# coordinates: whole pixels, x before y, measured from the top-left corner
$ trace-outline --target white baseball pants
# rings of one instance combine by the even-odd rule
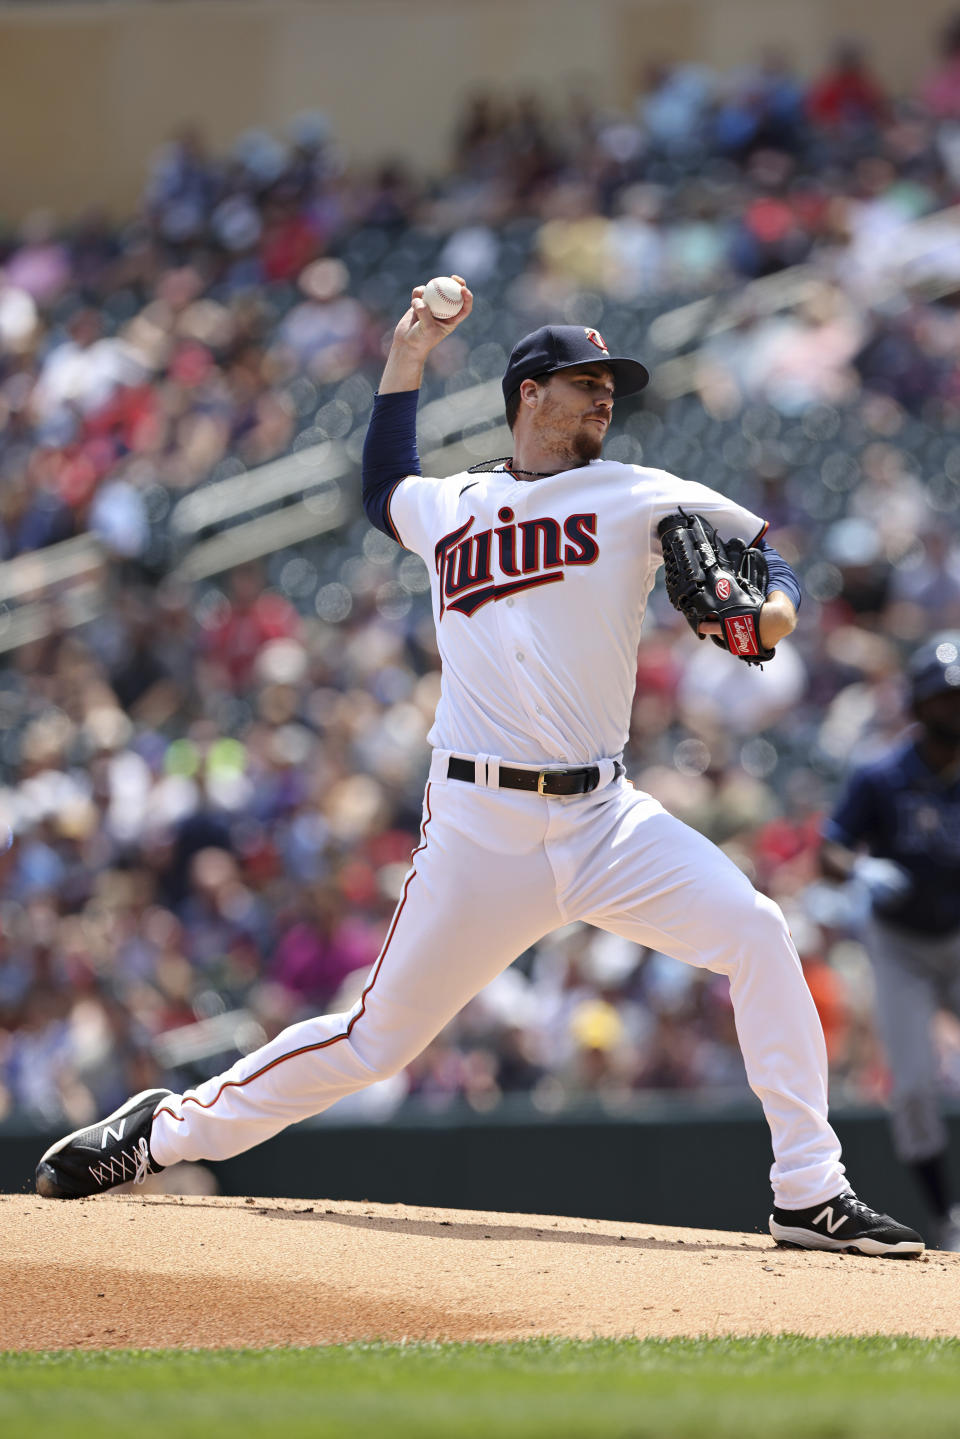
[[[584,796],[557,798],[474,786],[445,778],[447,754],[436,754],[426,792],[421,840],[383,947],[357,1004],[350,1011],[299,1022],[223,1074],[161,1104],[149,1143],[158,1164],[230,1157],[407,1065],[469,1000],[534,942],[564,923],[580,920],[729,978],[737,1029],[750,1085],[762,1103],[773,1141],[772,1183],[777,1204],[798,1209],[827,1200],[847,1188],[837,1139],[828,1122],[826,1052],[819,1020],[782,914],[717,847],[621,779]]]

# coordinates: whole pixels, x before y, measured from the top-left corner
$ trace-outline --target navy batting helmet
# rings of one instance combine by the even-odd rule
[[[914,704],[944,693],[960,692],[960,631],[944,631],[934,636],[917,651],[909,662],[907,669],[911,698]]]

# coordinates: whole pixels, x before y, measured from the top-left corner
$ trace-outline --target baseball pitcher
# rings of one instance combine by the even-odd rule
[[[426,358],[469,315],[473,296],[457,276],[462,294],[460,311],[445,321],[432,315],[420,286],[396,328],[368,432],[363,464],[363,500],[370,522],[422,557],[430,573],[442,672],[420,841],[382,950],[353,1010],[300,1022],[220,1075],[181,1095],[152,1090],[135,1097],[98,1125],[63,1138],[42,1157],[36,1176],[40,1194],[62,1198],[93,1194],[180,1160],[225,1159],[408,1064],[480,988],[551,930],[577,919],[728,977],[749,1082],[763,1105],[773,1144],[771,1233],[779,1243],[876,1255],[913,1256],[924,1250],[920,1236],[857,1199],[848,1183],[827,1113],[826,1053],[819,1021],[783,916],[721,851],[626,781],[622,762],[635,686],[636,656],[645,603],[666,554],[669,594],[694,627],[745,662],[768,660],[795,623],[800,591],[787,565],[762,542],[764,520],[708,488],[644,466],[605,461],[601,455],[617,399],[643,389],[649,374],[637,360],[612,354],[598,330],[578,326],[547,326],[518,341],[502,382],[514,454],[484,470],[439,480],[421,476],[415,440],[417,398]]]

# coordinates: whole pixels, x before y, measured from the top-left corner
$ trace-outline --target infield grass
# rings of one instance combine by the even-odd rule
[[[735,1439],[880,1439],[912,1433],[931,1439],[960,1434],[960,1339],[929,1341],[888,1337],[824,1340],[782,1336],[704,1340],[620,1341],[537,1340],[509,1345],[363,1344],[296,1350],[240,1351],[74,1351],[0,1355],[0,1433],[7,1439],[58,1433],[74,1439],[127,1435],[142,1439],[248,1439],[333,1439],[492,1439]]]

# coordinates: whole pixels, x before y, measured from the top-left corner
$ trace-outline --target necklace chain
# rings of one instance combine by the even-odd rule
[[[512,455],[482,462],[475,466],[470,467],[467,473],[476,473],[484,470],[489,466],[503,464],[508,471],[516,475],[525,475],[533,477],[549,477],[558,472],[535,472],[514,467]]]

